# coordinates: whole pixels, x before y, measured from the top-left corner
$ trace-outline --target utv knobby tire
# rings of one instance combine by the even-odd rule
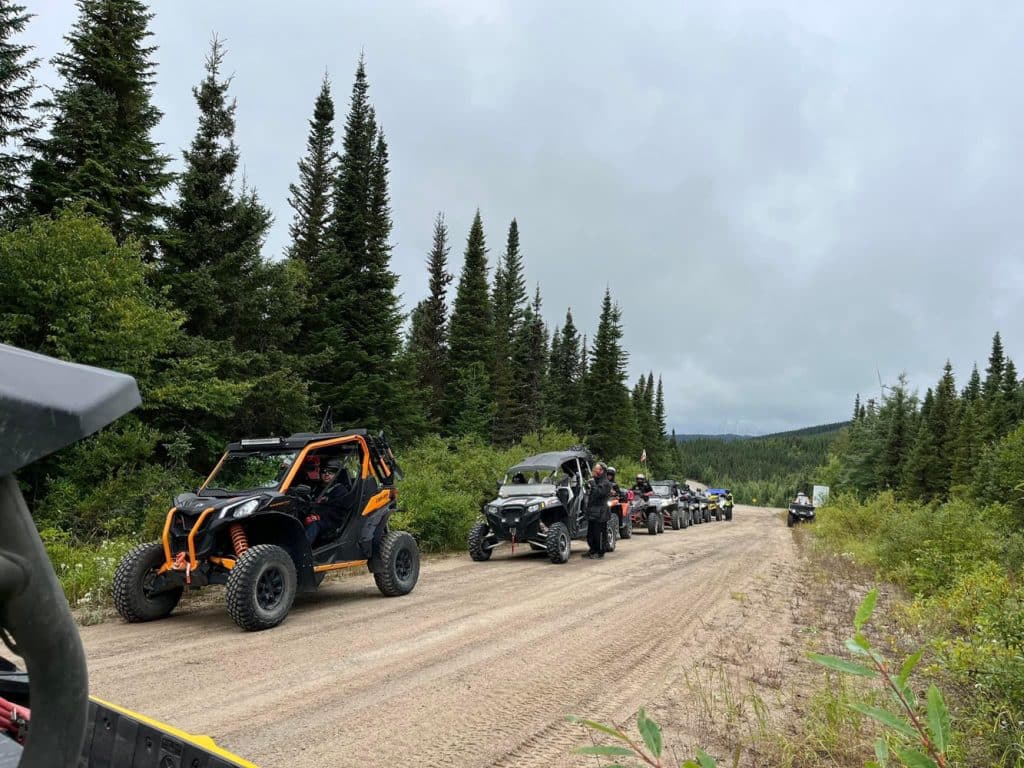
[[[476,523],[471,529],[468,536],[468,549],[472,560],[480,562],[486,561],[490,559],[493,550],[485,546],[485,541],[489,533],[489,528],[487,523],[482,521]]]
[[[665,527],[664,514],[660,513],[658,516],[658,534],[665,534]]]
[[[606,524],[604,547],[604,552],[615,552],[619,528],[617,517],[613,515]]]
[[[679,511],[676,510],[672,512],[671,526],[673,530],[679,530],[683,527]]]
[[[725,520],[728,521],[732,522],[733,516],[732,510],[730,507],[725,513]]]
[[[381,593],[389,597],[403,596],[411,592],[418,581],[420,566],[420,553],[415,539],[410,533],[403,531],[391,531],[381,541],[380,558],[384,569],[374,574],[376,584]]]
[[[559,522],[554,524],[548,529],[546,543],[546,549],[550,562],[557,564],[562,564],[568,562],[571,551],[571,540],[567,526],[563,523]]]
[[[228,578],[226,588],[226,604],[229,615],[241,629],[248,631],[257,631],[272,628],[283,622],[291,608],[297,589],[297,577],[294,563],[290,555],[282,548],[276,545],[265,544],[250,547],[239,556]]]
[[[631,539],[633,531],[631,515],[628,514],[623,517],[623,524],[619,530],[620,538],[625,539]]]
[[[795,523],[795,516],[790,512],[787,516],[787,527],[793,527]]]
[[[647,530],[649,535],[656,535],[658,532],[658,518],[660,517],[660,513],[650,512],[647,515]]]
[[[165,560],[163,545],[159,542],[149,542],[137,546],[128,552],[121,560],[115,572],[112,587],[113,602],[119,615],[130,623],[151,621],[166,617],[173,611],[182,596],[183,588],[179,587],[156,595],[148,596],[145,588],[147,577],[152,576]]]

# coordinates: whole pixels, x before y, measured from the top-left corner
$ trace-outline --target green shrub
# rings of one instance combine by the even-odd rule
[[[78,544],[68,532],[53,528],[45,528],[39,532],[49,557],[71,607],[100,606],[110,603],[111,589],[114,572],[120,560],[137,542],[135,538],[127,537],[101,541],[97,544]]]

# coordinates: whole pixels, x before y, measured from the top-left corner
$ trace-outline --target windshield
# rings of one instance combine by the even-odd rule
[[[568,485],[569,477],[558,468],[542,467],[532,467],[530,468],[520,468],[506,475],[499,490],[499,497],[531,495],[554,495],[557,484]]]
[[[663,497],[670,497],[672,494],[672,487],[669,485],[652,485],[654,494]]]
[[[298,450],[280,450],[272,451],[242,451],[230,453],[215,472],[211,476],[204,487],[210,490],[221,490],[229,492],[235,492],[244,490],[277,488],[284,479],[298,454]]]

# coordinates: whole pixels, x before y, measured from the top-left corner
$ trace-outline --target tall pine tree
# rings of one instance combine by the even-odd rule
[[[309,131],[305,156],[298,163],[299,178],[297,183],[289,185],[289,204],[295,212],[289,231],[292,240],[289,250],[290,257],[301,261],[311,268],[320,261],[326,238],[330,213],[331,193],[335,176],[334,129],[335,108],[329,80],[325,76],[314,105],[313,115],[309,123]]]
[[[566,312],[565,322],[560,333],[556,333],[552,340],[549,393],[547,403],[550,420],[553,425],[565,430],[580,434],[584,431],[582,401],[581,382],[586,370],[580,362],[585,354],[582,341],[574,320],[571,309]]]
[[[194,335],[213,340],[229,340],[242,349],[258,349],[264,342],[258,302],[268,274],[260,250],[272,217],[251,190],[235,191],[235,176],[240,160],[234,139],[236,103],[227,96],[231,80],[220,75],[225,53],[222,43],[215,37],[205,64],[206,76],[193,91],[199,110],[198,128],[189,149],[184,152],[185,167],[179,182],[179,199],[169,210],[160,270],[161,278],[172,299],[186,314],[186,329]]]
[[[44,107],[51,120],[50,135],[38,143],[39,158],[32,165],[29,203],[40,213],[81,200],[88,211],[105,221],[119,240],[133,235],[149,246],[154,240],[163,208],[160,197],[173,178],[167,170],[169,158],[160,152],[151,134],[163,114],[151,103],[155,66],[151,60],[156,48],[148,44],[152,15],[142,0],[77,0],[79,19],[66,39],[69,49],[52,60],[63,82]]]
[[[492,433],[492,440],[499,444],[510,444],[522,431],[519,424],[528,413],[525,403],[516,401],[516,380],[522,373],[513,363],[514,350],[524,326],[525,310],[527,300],[517,221],[513,219],[509,227],[505,252],[495,271],[492,301],[494,316],[494,358],[493,373],[494,395],[496,409]]]
[[[590,447],[600,454],[609,457],[639,457],[641,446],[636,420],[626,384],[627,357],[621,343],[622,337],[621,310],[612,300],[610,289],[605,290],[597,332],[592,346],[585,388],[587,395],[585,411]]]
[[[38,58],[29,58],[32,47],[16,41],[15,37],[22,34],[31,16],[23,6],[9,0],[0,0],[0,222],[10,223],[24,209],[25,178],[31,159],[28,147],[34,137],[39,122],[28,112],[35,89],[33,74],[38,65]]]
[[[449,252],[447,227],[443,215],[439,212],[434,223],[433,243],[428,259],[428,266],[430,295],[419,303],[413,313],[410,333],[409,348],[414,364],[417,388],[427,398],[426,411],[432,427],[439,428],[443,415],[443,409],[449,376],[448,364],[447,289],[454,277],[446,270]]]
[[[998,438],[1001,434],[1004,421],[1002,398],[1003,377],[1006,361],[1000,335],[997,331],[993,338],[986,375],[982,388],[982,398],[984,405],[984,436],[987,441],[992,441]]]
[[[548,353],[546,332],[541,313],[541,293],[538,285],[533,304],[525,309],[524,318],[513,344],[512,369],[515,373],[512,395],[513,411],[516,417],[511,424],[511,439],[517,441],[527,434],[538,431],[545,421],[544,396],[544,374]]]
[[[449,366],[454,377],[463,377],[475,387],[482,378],[491,383],[490,373],[493,367],[494,351],[493,315],[488,286],[487,250],[481,215],[477,210],[467,240],[464,260],[457,287],[449,329]],[[483,397],[466,385],[453,389],[448,404],[448,423],[453,426],[460,412],[466,405],[464,392],[472,390],[475,400]],[[493,415],[493,393],[489,398]],[[468,370],[473,366],[480,366],[472,371]]]
[[[343,150],[333,184],[331,213],[320,257],[310,270],[317,311],[305,319],[302,338],[309,357],[313,391],[322,408],[331,407],[335,424],[386,429],[399,438],[415,436],[426,424],[409,377],[400,375],[401,317],[396,289],[398,276],[390,270],[392,225],[388,182],[389,160],[387,144],[370,101],[365,63],[361,56],[357,66],[342,143]]]

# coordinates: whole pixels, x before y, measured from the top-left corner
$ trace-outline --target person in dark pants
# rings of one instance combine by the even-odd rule
[[[591,559],[600,559],[604,557],[605,549],[605,537],[609,515],[609,509],[608,505],[611,495],[611,484],[606,476],[604,464],[598,463],[594,465],[592,486],[587,501],[588,531],[587,535],[589,551],[582,556]]]

